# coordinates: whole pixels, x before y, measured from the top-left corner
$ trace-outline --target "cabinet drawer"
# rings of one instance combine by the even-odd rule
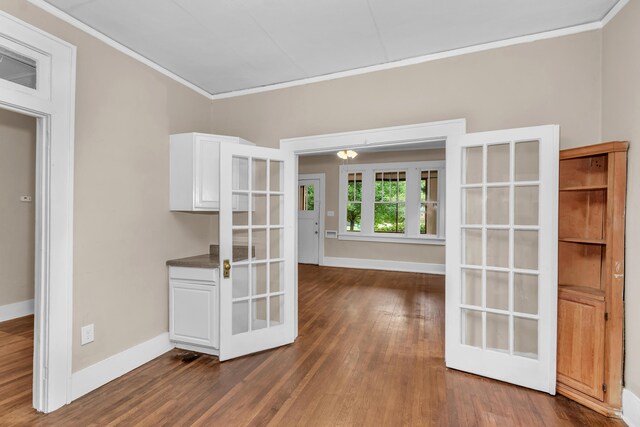
[[[169,267],[169,275],[170,279],[203,281],[212,282],[217,282],[218,278],[218,269],[206,268],[178,267]]]

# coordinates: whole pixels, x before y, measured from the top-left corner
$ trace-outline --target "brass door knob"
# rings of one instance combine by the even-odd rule
[[[230,276],[231,265],[229,260],[224,260],[223,263],[223,277],[225,278],[229,278]]]

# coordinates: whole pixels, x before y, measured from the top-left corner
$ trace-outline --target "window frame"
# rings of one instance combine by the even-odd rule
[[[445,220],[446,216],[445,207],[445,160],[437,161],[407,162],[381,163],[353,164],[341,165],[339,169],[339,226],[338,239],[345,240],[384,242],[429,244],[444,245],[445,239]],[[375,174],[386,172],[402,172],[406,173],[405,229],[404,233],[374,232],[375,184]],[[421,181],[421,173],[427,170],[438,171],[438,193],[437,208],[438,222],[436,235],[420,234]],[[361,227],[359,231],[349,231],[346,224],[347,192],[347,178],[349,173],[362,173]]]

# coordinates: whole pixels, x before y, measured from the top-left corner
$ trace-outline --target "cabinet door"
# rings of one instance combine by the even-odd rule
[[[603,401],[604,363],[605,313],[605,305],[604,298],[600,296],[573,292],[561,291],[559,295],[558,316],[558,381],[576,390]]]
[[[218,348],[217,310],[217,287],[213,284],[200,284],[170,281],[170,339],[179,342]]]
[[[199,137],[196,138],[195,145],[195,198],[194,202],[196,210],[217,210],[219,206],[219,152],[220,142],[215,140]]]

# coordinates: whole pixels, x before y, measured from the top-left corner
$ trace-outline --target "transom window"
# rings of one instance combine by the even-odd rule
[[[444,240],[444,161],[344,165],[340,167],[340,221],[341,227],[339,239],[368,240],[431,243]]]

